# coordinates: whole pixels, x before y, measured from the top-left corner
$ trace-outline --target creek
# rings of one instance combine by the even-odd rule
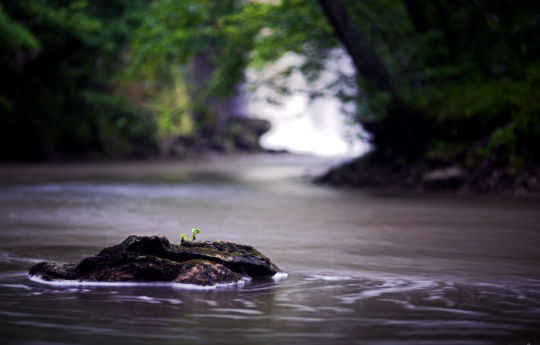
[[[327,159],[288,155],[256,155],[208,159],[200,161],[1,166],[0,171],[0,323],[3,344],[177,344],[188,341],[192,344],[390,344],[485,344],[490,343],[525,344],[540,340],[540,210],[537,199],[447,194],[408,193],[339,189],[312,184],[310,180],[334,162]],[[255,246],[289,275],[285,280],[253,282],[238,287],[209,290],[188,290],[167,286],[50,286],[28,280],[27,269],[38,261],[76,262],[122,240],[130,234],[163,234],[175,243],[193,227],[201,228],[200,240],[230,240]]]

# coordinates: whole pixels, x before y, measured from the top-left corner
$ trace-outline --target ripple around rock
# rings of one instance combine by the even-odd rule
[[[141,236],[131,235],[120,244],[102,249],[97,255],[85,258],[77,264],[67,264],[61,265],[51,262],[41,262],[31,267],[29,271],[30,276],[46,281],[101,282],[165,282],[200,285],[205,286],[238,282],[244,278],[262,278],[274,276],[280,269],[265,256],[251,246],[222,241],[208,241],[186,242],[180,245],[170,243],[166,237],[158,235],[150,236]]]

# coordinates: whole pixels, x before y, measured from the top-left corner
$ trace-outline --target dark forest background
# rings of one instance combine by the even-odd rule
[[[163,143],[180,137],[196,146],[204,142],[229,153],[239,147],[255,147],[256,136],[264,131],[264,124],[245,125],[235,113],[234,100],[245,77],[246,68],[262,68],[290,52],[303,56],[303,64],[283,70],[264,81],[279,94],[291,94],[288,78],[297,70],[315,84],[341,47],[352,60],[357,76],[342,76],[330,84],[312,90],[311,97],[334,95],[355,106],[350,120],[364,127],[373,148],[369,154],[327,174],[326,179],[337,184],[397,184],[413,186],[437,169],[485,190],[496,187],[525,188],[538,187],[540,155],[540,28],[540,5],[539,1],[463,0],[395,0],[335,1],[285,0],[281,1],[139,0],[2,0],[0,10],[0,161],[142,158],[157,155]],[[241,133],[255,126],[255,136]]]

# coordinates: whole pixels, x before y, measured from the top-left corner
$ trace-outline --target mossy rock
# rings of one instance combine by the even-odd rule
[[[105,248],[96,255],[83,259],[77,265],[73,264],[60,265],[50,262],[43,262],[33,265],[28,274],[48,281],[120,282],[171,282],[201,285],[211,285],[236,282],[245,277],[256,278],[270,277],[279,272],[279,268],[268,258],[251,246],[223,241],[203,241],[185,242],[181,244],[171,244],[166,237],[157,235],[151,236],[141,236],[131,235],[118,245]]]

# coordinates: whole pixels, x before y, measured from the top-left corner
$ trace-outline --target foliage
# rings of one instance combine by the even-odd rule
[[[391,164],[410,164],[419,160],[426,160],[433,165],[463,164],[472,169],[481,165],[521,167],[540,163],[540,152],[538,124],[540,120],[539,104],[538,71],[540,52],[534,38],[540,33],[539,2],[526,1],[510,4],[506,2],[481,0],[474,1],[370,0],[359,2],[342,0],[359,30],[372,45],[383,62],[400,97],[415,116],[402,112],[388,112],[392,107],[390,95],[359,78],[359,93],[356,99],[357,109],[356,119],[370,132],[375,155]]]
[[[421,110],[428,121],[433,124],[426,145],[428,155],[434,144],[458,148],[453,158],[477,166],[480,159],[495,165],[508,165],[521,166],[540,161],[539,136],[539,109],[538,66],[540,55],[534,37],[540,33],[538,3],[525,1],[513,4],[496,1],[439,1],[425,4],[424,10],[431,28],[423,34],[411,31],[410,38],[398,47],[404,53],[395,55],[393,64],[395,79],[405,98],[410,104]],[[401,66],[395,56],[406,56]]]
[[[519,167],[540,162],[539,45],[540,3],[536,1],[511,2],[486,0],[341,0],[354,23],[383,63],[398,97],[416,116],[390,111],[394,95],[357,76],[342,75],[320,87],[321,72],[336,63],[340,44],[317,1],[299,0],[154,0],[92,0],[5,0],[0,6],[0,62],[3,66],[0,85],[0,155],[1,159],[67,157],[84,153],[114,156],[141,156],[153,151],[156,138],[188,133],[218,121],[220,100],[232,96],[244,79],[246,67],[259,69],[291,52],[301,57],[300,65],[290,66],[258,82],[273,86],[278,93],[291,94],[289,78],[299,71],[315,86],[311,96],[333,94],[356,105],[355,121],[365,126],[377,154],[390,162],[406,164],[423,159],[433,165],[462,164],[472,169],[482,164]],[[151,96],[135,97],[127,90],[135,84]],[[198,60],[205,62],[206,69],[196,66]],[[120,94],[127,95],[130,102],[121,99]],[[127,64],[129,69],[118,78]]]
[[[186,241],[192,241],[196,240],[196,235],[200,234],[200,229],[198,228],[193,228],[192,230],[192,234],[191,236],[187,236],[183,233],[180,234],[182,243]]]
[[[400,120],[387,113],[392,96],[358,77],[359,88],[350,88],[351,78],[345,75],[313,92],[312,97],[332,93],[347,102],[355,101],[357,110],[355,119],[369,129],[375,150],[395,161],[416,160],[423,157],[446,165],[452,159],[473,161],[488,160],[496,164],[512,164],[539,160],[540,154],[537,143],[538,117],[538,49],[534,39],[538,33],[539,13],[537,3],[528,1],[510,5],[506,2],[481,0],[474,1],[368,0],[360,2],[342,0],[359,30],[373,46],[386,67],[401,98],[419,115],[413,120]],[[303,73],[308,81],[317,83],[322,71],[334,61],[339,43],[316,1],[302,0],[272,1],[187,1],[159,0],[154,2],[145,23],[137,33],[133,51],[133,69],[156,76],[169,64],[188,65],[194,57],[209,53],[215,67],[199,95],[202,100],[221,95],[226,97],[243,78],[245,67],[261,68],[291,52],[303,57],[300,66],[289,66],[275,75],[260,81],[274,87],[277,92],[287,94],[291,92],[289,78],[297,71]],[[420,5],[414,9],[406,7],[409,1]],[[355,96],[350,91],[359,90]]]
[[[144,77],[156,78],[168,73],[168,66],[178,64],[187,64],[193,57],[209,53],[211,62],[218,67],[213,73],[212,81],[208,85],[208,93],[226,95],[231,93],[238,81],[242,79],[247,59],[253,44],[253,37],[260,29],[262,25],[258,20],[261,6],[254,3],[246,5],[243,1],[235,0],[214,1],[210,0],[188,0],[184,1],[164,0],[158,0],[153,3],[143,24],[137,31],[132,47],[133,59],[131,67],[135,73],[140,73]]]
[[[0,48],[0,62],[2,66],[0,89],[0,160],[69,158],[84,155],[107,155],[138,156],[152,151],[155,126],[146,114],[128,104],[115,95],[114,79],[123,64],[122,52],[133,30],[137,26],[146,5],[146,0],[112,0],[77,1],[57,0],[6,0],[0,7],[0,32],[2,44]]]
[[[190,115],[189,100],[185,84],[180,78],[177,78],[172,86],[164,89],[158,93],[154,102],[149,106],[153,109],[158,112],[158,138],[161,139],[176,135],[184,135],[193,132],[193,122]]]
[[[159,0],[153,2],[142,26],[136,31],[131,50],[131,63],[127,74],[130,78],[149,79],[164,85],[154,102],[161,104],[168,94],[181,92],[181,103],[169,111],[162,111],[159,116],[160,136],[184,133],[195,130],[205,130],[209,136],[209,129],[222,126],[223,116],[219,108],[224,106],[222,99],[235,95],[238,83],[242,81],[249,54],[252,49],[254,34],[260,30],[262,23],[255,20],[259,6],[246,5],[244,1],[235,0],[213,1],[209,0],[201,1],[189,0],[180,2],[172,0]]]

